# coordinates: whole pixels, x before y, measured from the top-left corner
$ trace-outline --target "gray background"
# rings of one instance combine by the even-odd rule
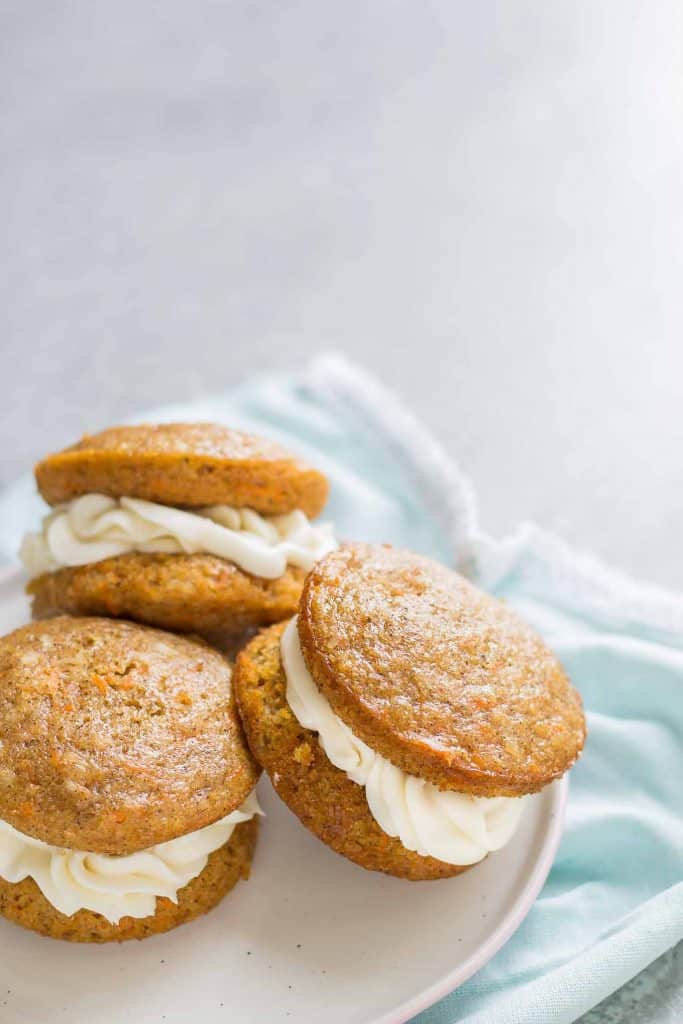
[[[6,0],[0,7],[0,131],[3,214],[0,289],[2,372],[0,479],[8,481],[46,451],[149,405],[225,387],[261,367],[296,367],[314,352],[335,347],[360,360],[398,390],[456,455],[477,486],[484,525],[498,533],[530,517],[637,575],[671,586],[683,586],[681,451],[683,447],[683,197],[683,6],[673,0],[556,2],[292,2],[41,2]],[[672,954],[599,1014],[600,1021],[674,1020],[676,959]]]

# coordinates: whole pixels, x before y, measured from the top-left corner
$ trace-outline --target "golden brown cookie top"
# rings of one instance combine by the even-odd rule
[[[259,773],[246,747],[231,686],[231,667],[224,657],[201,642],[119,620],[62,617],[25,626],[0,639],[0,818],[20,831],[59,847],[117,855],[138,851],[198,829],[226,815],[242,803],[257,781]]]
[[[320,512],[327,498],[328,482],[321,472],[301,462],[275,442],[210,423],[174,423],[114,427],[93,435],[85,435],[77,444],[47,457],[35,467],[36,480],[41,494],[49,504],[56,505],[87,493],[99,493],[114,497],[134,497],[169,505],[193,507],[215,504],[248,507],[266,515],[280,515],[299,508],[312,518]]]
[[[586,735],[581,699],[570,683],[556,658],[527,624],[501,602],[481,592],[460,575],[428,559],[390,547],[353,544],[332,553],[319,562],[306,579],[297,624],[304,657],[314,679],[336,713],[366,744],[402,769],[442,787],[484,796],[519,795],[537,790],[565,772],[579,755]]]

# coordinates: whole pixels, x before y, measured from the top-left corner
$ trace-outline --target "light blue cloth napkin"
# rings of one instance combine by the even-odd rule
[[[547,638],[583,695],[588,712],[589,736],[584,756],[573,771],[566,830],[555,865],[539,899],[514,937],[474,979],[416,1019],[422,1024],[562,1024],[576,1019],[683,937],[683,597],[638,585],[530,526],[501,543],[488,538],[479,527],[471,489],[453,462],[418,422],[375,381],[337,357],[325,357],[298,376],[258,377],[224,396],[152,411],[140,419],[210,419],[259,431],[279,439],[319,465],[333,481],[329,513],[342,537],[394,542],[455,565],[488,590],[506,598]],[[0,500],[0,554],[12,561],[22,532],[42,514],[30,479],[21,479]]]

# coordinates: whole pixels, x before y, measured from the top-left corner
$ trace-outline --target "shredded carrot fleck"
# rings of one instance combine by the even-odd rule
[[[126,817],[124,812],[120,810],[113,812],[113,817],[116,822],[120,823],[124,822]]]
[[[107,682],[104,677],[101,676],[94,672],[91,676],[91,681],[102,693],[106,693],[107,687]]]
[[[59,674],[58,676],[55,672],[51,672],[45,676],[45,684],[48,690],[53,691],[59,689],[60,684],[61,680]]]
[[[34,805],[30,801],[26,801],[19,806],[19,812],[27,817],[32,817],[35,813],[35,809]]]
[[[183,690],[178,693],[177,698],[180,703],[187,706],[192,705],[192,699],[187,691]]]
[[[109,680],[109,685],[110,685],[117,689],[124,690],[129,690],[133,688],[135,683],[126,677],[119,680]]]

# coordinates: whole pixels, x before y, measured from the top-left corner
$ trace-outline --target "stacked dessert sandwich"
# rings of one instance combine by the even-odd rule
[[[168,629],[211,635],[277,622],[295,612],[305,574],[321,556],[336,546],[329,526],[310,523],[323,507],[328,493],[327,478],[274,443],[212,424],[162,424],[111,428],[39,462],[35,472],[39,492],[52,507],[40,533],[27,535],[22,546],[22,559],[31,579],[34,618],[60,613],[120,616]]]
[[[355,543],[339,546],[329,525],[314,523],[327,498],[327,479],[278,445],[210,423],[112,428],[46,458],[35,468],[39,491],[51,507],[39,532],[26,535],[22,548],[35,622],[0,639],[0,914],[45,935],[88,942],[142,938],[186,922],[214,906],[250,870],[260,809],[253,789],[263,767],[283,801],[325,845],[364,867],[412,880],[445,878],[459,873],[504,846],[523,825],[527,799],[567,771],[581,752],[586,730],[581,701],[549,648],[515,613],[449,569],[405,550]],[[241,646],[235,669],[216,645],[227,635]]]
[[[260,773],[245,744],[231,689],[231,668],[223,656],[202,643],[132,623],[98,618],[59,617],[18,629],[0,640],[0,911],[9,919],[48,936],[88,942],[142,938],[174,927],[212,908],[242,877],[248,877],[256,837],[258,806],[253,790]]]
[[[482,593],[456,573],[419,556],[387,547],[353,544],[328,555],[307,575],[297,617],[261,632],[238,657],[236,679],[238,700],[250,747],[284,801],[323,842],[362,866],[410,879],[431,879],[456,874],[506,844],[522,821],[525,797],[563,775],[580,754],[586,729],[580,697],[543,641],[505,605]]]

